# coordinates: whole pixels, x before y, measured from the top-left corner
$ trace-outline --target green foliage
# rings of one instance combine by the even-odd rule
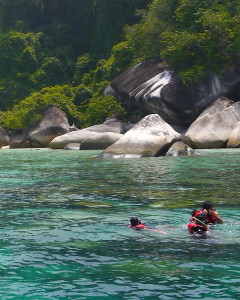
[[[31,77],[32,81],[33,81],[35,86],[39,88],[41,88],[49,86],[53,86],[55,85],[64,83],[64,73],[62,65],[60,60],[54,57],[49,57],[51,58],[45,58],[41,66],[37,70]]]
[[[144,8],[152,0],[120,0],[116,1],[106,0],[0,0],[0,108],[4,117],[0,119],[8,128],[21,129],[25,128],[40,117],[40,111],[50,104],[62,106],[68,117],[80,125],[84,122],[80,121],[85,111],[94,120],[104,118],[98,116],[97,110],[87,109],[88,103],[93,106],[94,100],[103,97],[102,92],[114,76],[118,74],[131,63],[133,53],[125,42],[115,45],[110,56],[112,46],[122,38],[123,28],[126,24],[132,24],[138,20],[139,16],[134,15],[135,10]],[[66,96],[59,86],[68,84],[73,93],[71,97]],[[102,113],[101,105],[98,105],[100,110],[99,115],[106,116],[106,112]],[[109,104],[109,114],[114,111],[113,106]],[[119,103],[113,102],[118,111]],[[71,108],[67,107],[66,100]],[[80,114],[79,109],[84,110]],[[76,87],[71,89],[70,85]]]
[[[73,79],[73,84],[75,85],[79,85],[81,82],[83,78],[84,74],[88,73],[91,69],[93,67],[93,63],[89,53],[87,53],[79,57],[78,58],[75,67],[75,71]]]
[[[91,99],[93,95],[93,90],[83,84],[80,84],[79,86],[75,88],[75,93],[73,101],[75,105],[79,106],[88,101],[88,99]]]
[[[238,0],[120,0],[116,1],[105,0],[0,0],[0,106],[1,112],[0,117],[2,124],[13,129],[25,128],[40,117],[41,110],[50,105],[56,105],[65,112],[69,119],[79,126],[87,126],[101,122],[114,113],[126,114],[119,102],[110,97],[104,97],[102,93],[111,80],[123,71],[135,64],[152,57],[159,56],[163,58],[172,69],[178,71],[185,84],[199,79],[209,68],[219,71],[227,65],[240,63],[240,4]]]
[[[68,116],[70,116],[70,122],[74,122],[78,123],[80,118],[80,114],[77,109],[73,102],[73,98],[75,93],[74,89],[70,87],[65,85],[66,86],[58,86],[46,88],[43,89],[39,92],[33,92],[30,96],[23,100],[18,104],[14,105],[13,109],[2,114],[1,121],[3,126],[13,130],[20,129],[26,129],[34,123],[39,120],[43,111],[50,106],[55,105],[60,109]]]
[[[126,39],[128,44],[132,46],[134,53],[138,55],[143,59],[159,55],[166,60],[170,67],[178,71],[186,84],[201,77],[206,69],[210,68],[218,71],[226,65],[239,63],[240,57],[240,52],[237,50],[240,44],[240,5],[238,1],[231,1],[223,0],[219,1],[199,0],[153,0],[148,10],[143,14],[141,22],[131,27],[126,27]]]
[[[0,35],[0,108],[5,109],[9,107],[28,96],[35,90],[39,90],[44,87],[57,85],[66,83],[70,81],[69,76],[61,60],[55,57],[48,57],[49,49],[45,48],[45,43],[49,41],[40,33],[26,33],[11,31]]]
[[[90,100],[86,106],[82,108],[84,112],[82,117],[83,117],[82,123],[83,127],[87,127],[95,124],[99,124],[105,121],[107,117],[117,114],[119,117],[123,118],[127,115],[125,110],[120,103],[116,101],[117,100],[113,97],[106,97],[100,96],[102,97],[94,97]]]

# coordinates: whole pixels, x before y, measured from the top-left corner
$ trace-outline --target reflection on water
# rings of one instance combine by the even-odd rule
[[[240,270],[239,253],[240,234],[239,209],[239,168],[240,158],[238,149],[210,151],[201,150],[201,155],[196,157],[176,157],[118,160],[104,160],[93,158],[95,151],[52,151],[46,150],[1,150],[0,155],[0,229],[1,237],[0,260],[0,292],[2,299],[146,299],[237,299],[239,295]],[[190,215],[189,210],[199,206],[204,199],[213,201],[225,223],[214,228],[207,240],[200,240],[189,237],[186,226]],[[145,224],[167,231],[167,235],[161,235],[156,232],[137,232],[130,229],[127,225],[131,216],[139,216]]]

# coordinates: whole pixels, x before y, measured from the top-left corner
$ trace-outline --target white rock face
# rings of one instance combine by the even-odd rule
[[[152,114],[147,116],[138,123],[130,130],[118,141],[101,153],[98,157],[107,158],[122,158],[120,157],[129,158],[138,157],[153,156],[157,155],[162,150],[167,146],[168,146],[175,140],[179,139],[180,135],[157,114]]]
[[[138,99],[141,97],[146,100],[146,99],[154,97],[160,97],[162,88],[170,82],[171,78],[171,73],[173,73],[169,71],[166,71],[162,72],[150,79],[143,83],[135,89],[130,93],[130,97],[134,95],[135,95],[135,98]]]

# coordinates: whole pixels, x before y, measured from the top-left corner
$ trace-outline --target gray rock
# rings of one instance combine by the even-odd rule
[[[33,126],[29,131],[29,136],[31,140],[32,141],[36,142],[44,146],[48,147],[50,141],[54,139],[57,136],[59,136],[69,132],[69,126],[68,121],[65,115],[56,107],[51,107],[45,111],[42,119]]]
[[[118,133],[110,132],[106,132],[108,133],[99,133],[92,137],[84,139],[82,143],[81,142],[80,150],[101,150],[105,149],[113,144],[119,140],[123,135]]]
[[[197,118],[202,111],[221,96],[231,95],[236,90],[236,86],[240,86],[240,72],[235,68],[229,68],[225,70],[220,77],[210,71],[206,72],[206,76],[197,84],[190,84],[188,87],[183,85],[177,73],[169,70],[166,64],[159,58],[153,58],[137,65],[124,72],[114,79],[106,89],[104,94],[116,96],[121,100],[128,111],[132,111],[137,107],[143,108],[149,112],[159,114],[168,124],[189,125]]]
[[[164,121],[158,114],[152,114],[145,117],[130,130],[118,141],[98,155],[98,157],[104,158],[139,157],[152,156],[156,156],[164,152],[169,145],[176,140],[180,138],[180,134],[173,130],[173,128]]]
[[[105,122],[101,124],[91,126],[87,128],[86,129],[86,130],[101,133],[109,132],[122,133],[125,129],[126,124],[120,120],[119,120],[115,117],[108,117]]]
[[[96,138],[101,137],[103,133],[111,132],[114,133],[120,134],[124,129],[126,125],[126,124],[119,120],[115,118],[108,118],[103,124],[95,125],[81,130],[75,131],[70,132],[61,136],[55,138],[49,143],[49,147],[53,149],[63,149],[67,144],[72,143],[78,143],[82,144],[83,140],[91,138]]]
[[[31,144],[30,143],[28,134],[23,134],[25,133],[21,134],[20,134],[16,136],[11,140],[10,144],[10,148],[27,148],[31,147]]]
[[[214,103],[210,108],[205,110],[201,116],[194,122],[191,125],[183,138],[183,141],[193,148],[219,148],[225,146],[230,135],[234,127],[236,122],[240,121],[240,102],[237,102],[229,106],[228,107],[227,100],[224,105],[219,105],[219,101],[216,102],[216,106],[214,109]]]
[[[70,131],[75,131],[80,130],[74,125],[76,124],[71,124],[73,125],[69,126],[69,131],[72,132]]]
[[[235,123],[235,126],[229,136],[227,143],[227,147],[230,148],[235,148],[240,146],[240,122],[236,122],[238,123]]]
[[[62,149],[67,145],[71,143],[77,143],[81,144],[83,140],[90,137],[94,137],[97,133],[92,131],[89,131],[85,129],[82,130],[74,131],[73,131],[57,137],[52,140],[49,144],[49,147],[53,149]]]
[[[196,154],[196,151],[189,147],[189,146],[182,142],[175,142],[169,149],[167,153],[166,152],[166,156],[191,156]]]
[[[66,145],[63,149],[66,150],[80,150],[80,143],[70,143]]]
[[[44,146],[37,142],[35,142],[31,141],[31,147],[34,148],[44,148]]]
[[[10,139],[8,135],[3,128],[0,127],[0,147],[7,146],[10,144]]]

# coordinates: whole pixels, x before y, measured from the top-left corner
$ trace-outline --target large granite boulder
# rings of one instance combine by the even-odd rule
[[[235,148],[240,147],[240,122],[237,122],[235,125],[235,126],[229,136],[227,143],[227,147],[230,148]]]
[[[10,148],[29,148],[31,147],[31,143],[30,143],[28,134],[24,133],[17,135],[12,138],[10,142]]]
[[[10,144],[10,139],[8,135],[3,128],[0,127],[0,147],[7,146]]]
[[[56,106],[48,108],[45,112],[44,111],[43,118],[38,122],[29,130],[29,134],[30,140],[38,143],[44,146],[48,147],[50,141],[54,139],[56,137],[64,134],[68,132],[69,132],[69,125],[68,121],[66,117]]]
[[[80,130],[70,132],[61,136],[59,136],[55,138],[49,143],[49,147],[53,149],[63,149],[67,144],[72,143],[78,143],[82,144],[83,141],[87,139],[95,139],[95,143],[96,147],[103,147],[104,141],[100,142],[102,138],[106,140],[105,136],[103,135],[106,133],[114,133],[118,134],[118,140],[119,138],[119,134],[124,131],[126,124],[114,117],[112,117],[107,119],[104,123],[96,125]],[[92,144],[93,146],[93,140],[89,140],[89,146],[91,142]],[[113,141],[115,141],[117,135],[115,135],[115,138],[112,138]],[[86,140],[85,146],[82,146],[87,148],[87,142]],[[101,146],[97,146],[96,144],[102,144]],[[107,144],[109,145],[110,141],[110,138]],[[104,148],[99,148],[102,149]]]
[[[80,143],[70,143],[66,145],[63,149],[66,150],[80,150]]]
[[[225,146],[232,131],[238,121],[240,121],[240,102],[238,102],[231,104],[231,101],[222,98],[214,103],[200,115],[198,119],[194,122],[191,125],[184,136],[182,138],[185,143],[194,148],[220,148]]]
[[[220,77],[208,70],[205,77],[197,84],[190,84],[188,87],[183,85],[177,73],[169,70],[165,63],[159,58],[152,58],[127,70],[114,79],[105,90],[104,94],[118,97],[126,107],[128,111],[133,111],[136,107],[140,107],[151,113],[158,113],[168,124],[190,125],[199,115],[207,107],[221,96],[231,95],[233,98],[237,85],[239,88],[240,82],[240,72],[235,68],[229,68],[223,71]]]
[[[49,147],[53,149],[63,149],[66,145],[70,144],[75,143],[81,144],[83,140],[87,139],[88,138],[96,136],[97,133],[92,131],[89,131],[85,129],[81,130],[75,131],[73,131],[57,137],[52,140],[49,144]]]
[[[99,133],[92,137],[87,138],[83,140],[80,146],[80,150],[101,150],[105,149],[113,144],[119,140],[123,135],[119,133],[109,132],[105,132],[107,133]]]
[[[175,142],[169,149],[166,154],[166,156],[192,156],[196,154],[195,150],[190,147],[181,141],[177,142]]]
[[[114,143],[120,139],[123,135],[118,133],[110,132],[108,132],[104,133],[85,130],[78,130],[80,131],[71,132],[67,134],[57,137],[52,141],[50,142],[49,147],[53,149],[67,149],[67,145],[70,144],[76,144],[76,143],[80,145],[79,149],[82,150],[101,150],[106,148]]]
[[[125,129],[127,125],[122,121],[117,118],[118,117],[113,116],[108,118],[107,118],[105,122],[101,124],[91,126],[87,128],[86,129],[86,130],[101,133],[110,132],[121,133],[125,132]]]
[[[136,157],[157,156],[165,152],[175,140],[179,139],[180,135],[157,114],[152,114],[145,117],[130,130],[124,134],[122,138],[111,146],[106,149],[101,153],[98,156],[102,158]]]

